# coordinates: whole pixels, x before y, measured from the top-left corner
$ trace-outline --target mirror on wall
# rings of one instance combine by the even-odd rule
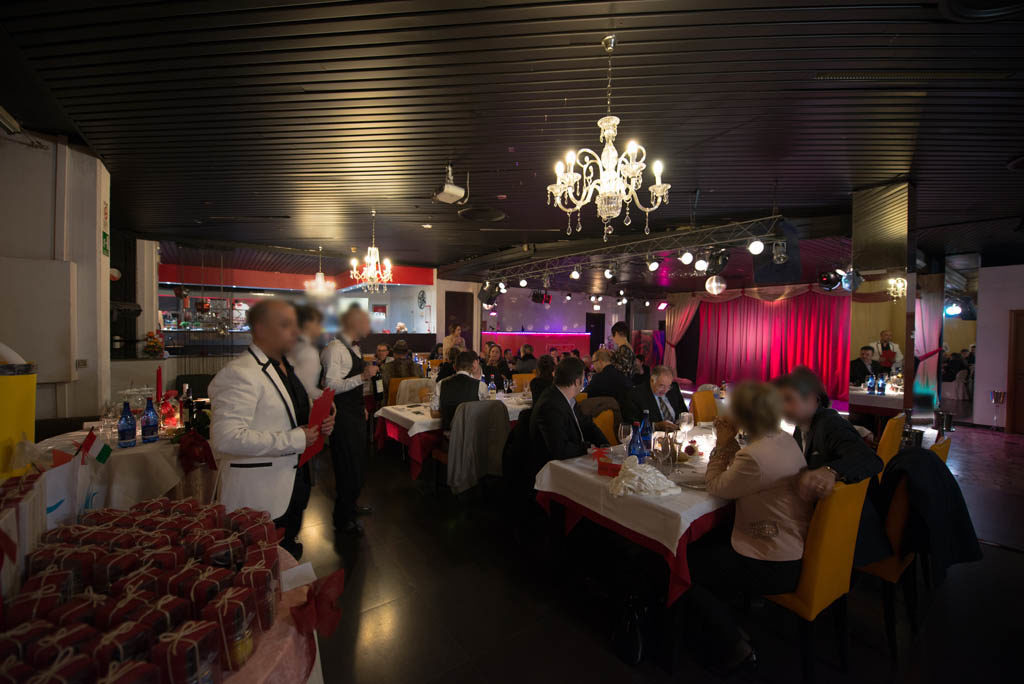
[[[977,328],[978,274],[980,259],[979,254],[965,254],[946,257],[943,298],[942,339],[940,402],[941,410],[951,414],[955,422],[973,423],[973,411],[975,348]]]

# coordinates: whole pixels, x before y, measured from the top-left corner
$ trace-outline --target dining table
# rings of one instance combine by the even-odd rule
[[[679,492],[661,495],[625,494],[618,496],[612,494],[609,487],[613,477],[598,473],[598,461],[593,453],[572,459],[549,461],[537,474],[535,484],[537,502],[551,515],[553,503],[561,505],[565,512],[564,531],[567,535],[581,519],[586,518],[660,555],[669,567],[667,603],[672,605],[691,585],[687,561],[687,546],[730,518],[732,508],[726,500],[710,495],[703,485],[709,455],[714,445],[714,433],[708,424],[692,429],[684,441],[694,440],[699,453],[664,470],[669,478],[679,486]],[[612,461],[620,461],[626,456],[621,445],[612,449]]]
[[[423,464],[430,455],[433,448],[441,443],[443,438],[441,419],[433,417],[430,405],[425,403],[384,406],[373,414],[376,420],[374,430],[376,448],[381,449],[388,438],[407,446],[410,465],[410,474],[413,479],[418,479],[422,471]],[[515,425],[521,412],[532,405],[529,393],[517,393],[500,394],[493,400],[502,401],[508,410],[510,422]]]

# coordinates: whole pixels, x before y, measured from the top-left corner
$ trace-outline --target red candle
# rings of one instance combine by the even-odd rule
[[[162,385],[162,366],[158,366],[156,373],[156,394],[155,401],[159,402],[163,396]]]

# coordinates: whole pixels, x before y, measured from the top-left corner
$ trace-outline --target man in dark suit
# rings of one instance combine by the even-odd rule
[[[635,422],[642,419],[644,410],[648,410],[655,430],[676,430],[675,422],[679,415],[687,410],[685,401],[678,386],[674,381],[672,371],[666,366],[660,365],[652,369],[649,382],[634,387],[629,393],[628,408],[623,407],[628,420]]]
[[[882,371],[882,367],[879,361],[873,359],[874,350],[872,346],[861,346],[859,358],[855,359],[850,362],[850,379],[849,381],[851,385],[860,385],[864,383],[869,375],[879,375]]]
[[[607,440],[589,417],[583,416],[574,399],[582,390],[585,367],[580,359],[571,357],[561,361],[555,369],[553,385],[545,389],[534,406],[530,418],[530,437],[540,466],[551,460],[564,460],[584,455],[590,445],[607,445]]]
[[[585,390],[589,398],[598,397],[611,397],[617,401],[623,413],[627,412],[625,406],[628,394],[632,388],[630,380],[617,369],[612,362],[612,356],[610,351],[606,349],[599,349],[593,355],[593,366],[596,371]]]
[[[438,409],[442,423],[442,431],[449,432],[458,406],[464,402],[482,400],[487,399],[487,389],[481,381],[482,372],[478,355],[472,351],[462,351],[457,356],[455,363],[456,373],[440,382],[438,388]]]

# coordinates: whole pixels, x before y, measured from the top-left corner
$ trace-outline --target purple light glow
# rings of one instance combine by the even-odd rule
[[[667,301],[663,301],[658,304],[657,308],[659,311],[663,311],[668,308],[669,305]]]
[[[483,331],[481,335],[534,335],[553,336],[557,335],[576,336],[589,336],[589,333],[585,332],[581,332],[577,333],[573,332],[548,332],[526,331],[521,332],[511,331],[507,332],[503,331]]]

